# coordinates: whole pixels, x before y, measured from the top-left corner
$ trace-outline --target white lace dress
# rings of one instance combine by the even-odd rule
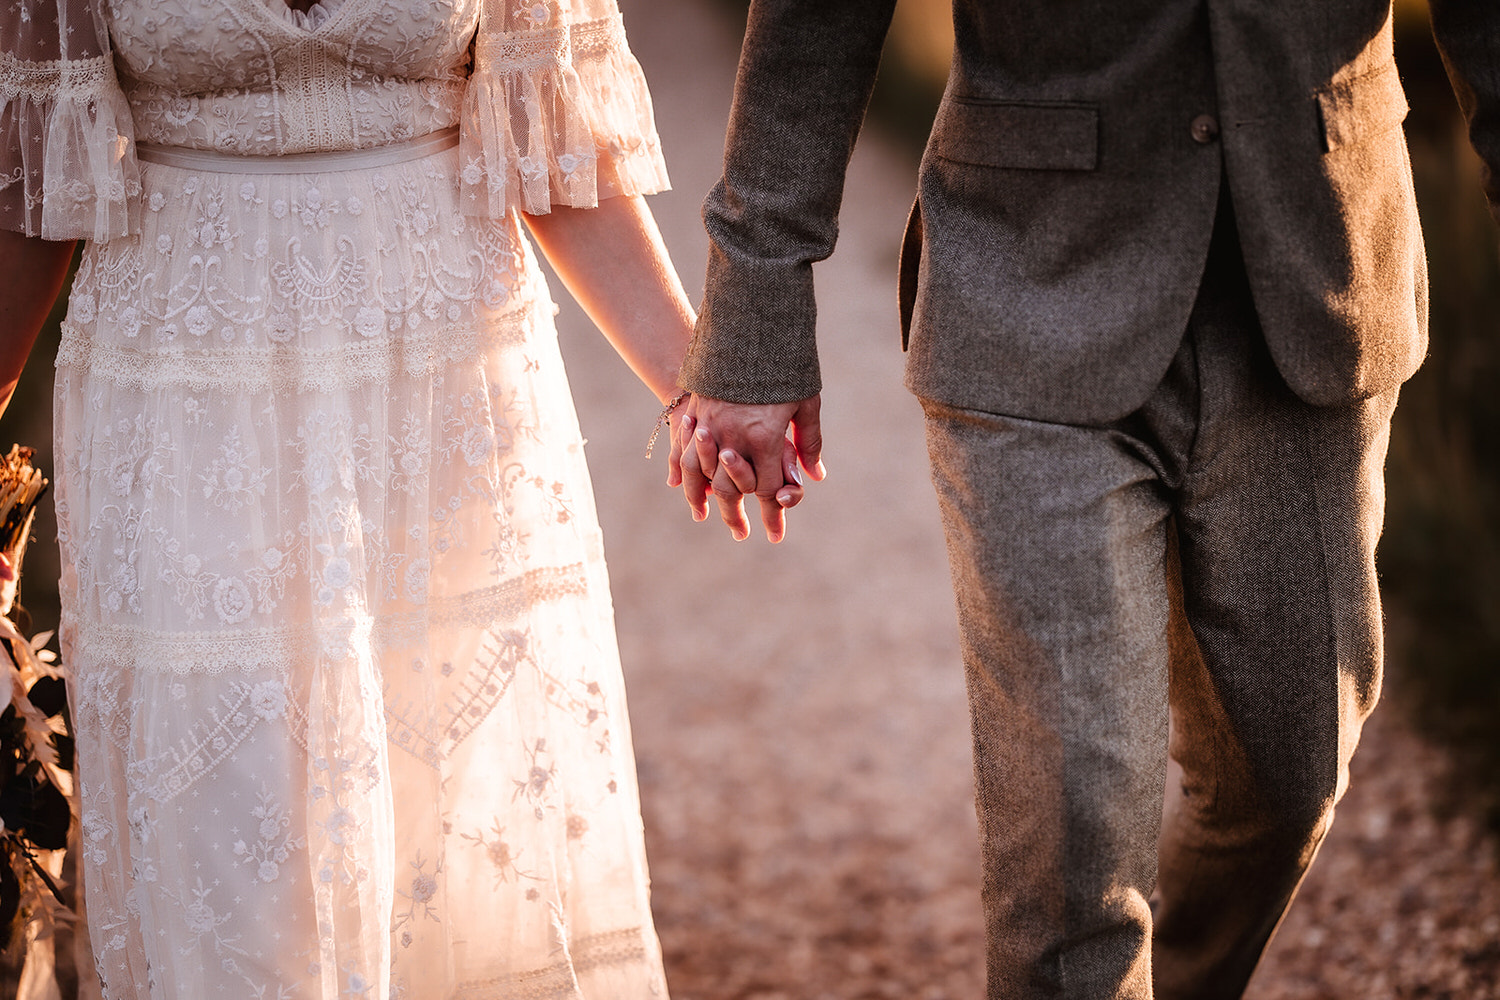
[[[304,15],[267,0],[27,0],[11,4],[0,66],[0,225],[53,238],[88,237],[57,360],[57,499],[65,569],[65,662],[71,667],[82,795],[81,840],[89,929],[105,996],[122,999],[648,998],[666,995],[650,916],[636,785],[600,538],[575,415],[554,339],[552,304],[515,214],[665,187],[649,101],[611,0],[327,0]]]

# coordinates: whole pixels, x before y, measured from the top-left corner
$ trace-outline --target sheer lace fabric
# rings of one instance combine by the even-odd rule
[[[52,239],[92,238],[105,239],[130,231],[140,189],[132,145],[131,113],[115,80],[103,12],[97,0],[11,0],[0,13],[0,227]]]
[[[71,298],[57,372],[58,507],[65,566],[65,655],[75,674],[85,881],[96,964],[108,998],[639,998],[666,994],[649,910],[636,785],[602,552],[577,422],[554,339],[551,302],[514,210],[659,189],[665,182],[644,86],[610,3],[345,0],[294,13],[277,0],[111,0],[106,11],[115,75],[91,100],[128,102],[112,148],[131,142],[264,155],[381,147],[458,124],[459,146],[399,163],[282,173],[240,170],[229,157],[196,171],[142,157],[134,195],[83,184],[66,206],[129,221],[87,245]],[[24,97],[44,115],[40,132],[7,105],[7,126],[50,135],[66,102],[54,80]],[[59,177],[48,158],[42,192]]]

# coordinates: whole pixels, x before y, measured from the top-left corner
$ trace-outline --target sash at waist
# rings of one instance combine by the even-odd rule
[[[140,161],[171,166],[193,171],[244,174],[281,174],[320,173],[385,166],[419,159],[456,147],[459,142],[459,128],[455,126],[413,139],[370,148],[275,155],[242,155],[231,152],[141,143],[136,146],[137,157]]]

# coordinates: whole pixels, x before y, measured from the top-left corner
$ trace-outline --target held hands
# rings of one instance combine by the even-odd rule
[[[779,542],[785,535],[785,511],[800,502],[805,491],[799,465],[817,482],[826,476],[821,460],[820,397],[816,396],[797,402],[778,404],[739,404],[691,395],[671,417],[672,443],[667,484],[682,487],[696,521],[708,518],[707,494],[716,496],[722,519],[737,541],[747,538],[750,531],[743,498],[753,494],[759,502],[768,541]]]

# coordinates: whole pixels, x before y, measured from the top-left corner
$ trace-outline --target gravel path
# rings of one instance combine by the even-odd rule
[[[839,253],[818,269],[830,481],[815,487],[782,546],[733,543],[715,523],[696,525],[661,484],[665,464],[639,458],[655,407],[569,303],[560,320],[593,466],[611,565],[641,773],[658,923],[675,1000],[973,999],[982,995],[982,951],[967,723],[945,558],[924,460],[919,409],[901,387],[893,285],[897,242],[912,188],[912,164],[872,132],[863,139],[850,177]],[[1389,705],[1372,721],[1335,829],[1251,989],[1252,1000],[1500,997],[1500,888],[1493,847],[1466,817],[1437,817],[1432,804],[1446,761],[1410,734]],[[652,202],[692,295],[700,288],[705,248],[697,206],[717,174],[738,38],[720,6],[700,0],[625,0],[633,44],[654,86],[658,118],[677,190]]]

